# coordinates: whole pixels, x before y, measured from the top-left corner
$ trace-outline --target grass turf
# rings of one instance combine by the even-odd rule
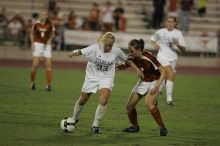
[[[220,96],[219,92],[220,82],[220,77],[214,76],[203,76],[177,75],[175,82],[174,94],[175,102],[175,107],[171,108],[166,105],[164,95],[159,98],[159,107],[165,124],[168,130],[168,135],[165,137],[160,137],[158,127],[147,109],[144,105],[144,99],[141,100],[137,107],[139,123],[141,127],[141,132],[132,134],[121,132],[122,128],[129,126],[129,124],[125,109],[126,102],[131,90],[138,78],[135,74],[127,72],[116,72],[115,86],[109,101],[108,109],[101,126],[101,130],[102,134],[95,135],[90,132],[90,127],[93,121],[95,111],[98,104],[98,94],[93,94],[80,115],[80,121],[77,125],[77,129],[72,133],[66,133],[62,132],[59,125],[62,118],[72,115],[73,107],[80,93],[84,78],[84,71],[68,70],[54,70],[53,89],[52,93],[44,90],[45,84],[45,71],[40,68],[37,74],[36,91],[29,90],[29,69],[25,68],[13,68],[1,67],[0,71],[0,144],[2,146],[95,146],[99,145],[106,146],[175,146],[213,146],[220,145],[219,135],[220,137]]]

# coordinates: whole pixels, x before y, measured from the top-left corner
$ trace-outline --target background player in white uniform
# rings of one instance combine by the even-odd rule
[[[185,52],[185,42],[183,36],[181,32],[175,28],[177,24],[176,17],[174,16],[168,16],[167,19],[167,28],[164,28],[157,31],[152,35],[151,40],[152,43],[155,48],[158,49],[157,59],[158,59],[161,64],[165,67],[166,73],[166,88],[167,98],[167,102],[169,105],[173,105],[172,93],[175,75],[173,74],[176,72],[175,67],[176,69],[177,57],[178,59],[177,53],[178,49],[182,51],[183,52]]]
[[[72,51],[69,55],[69,57],[81,55],[85,55],[88,60],[88,63],[87,63],[85,80],[81,91],[81,94],[75,105],[73,114],[72,118],[77,122],[79,119],[79,115],[82,109],[84,104],[86,104],[87,101],[92,93],[96,93],[99,89],[100,95],[100,97],[99,104],[96,111],[94,121],[91,129],[93,133],[100,133],[100,122],[104,115],[107,108],[108,99],[109,99],[112,89],[114,85],[115,68],[116,60],[120,60],[126,62],[133,67],[139,76],[141,78],[145,77],[144,76],[143,72],[136,67],[132,61],[127,60],[127,58],[120,48],[117,48],[114,44],[115,40],[115,36],[114,34],[110,32],[106,32],[101,38],[99,43],[89,46],[80,50],[76,50]]]

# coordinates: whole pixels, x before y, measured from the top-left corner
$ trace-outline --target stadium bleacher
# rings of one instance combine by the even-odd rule
[[[126,32],[133,33],[152,33],[156,30],[147,28],[149,22],[143,21],[146,16],[142,13],[144,8],[147,12],[150,20],[153,7],[152,4],[152,0],[138,0],[128,1],[124,0],[125,15],[128,20]],[[197,13],[195,5],[192,14],[190,28],[189,35],[200,35],[206,32],[212,33],[216,33],[220,27],[220,0],[207,0],[207,11],[205,17],[200,17]],[[7,1],[0,0],[0,5],[7,8],[7,13],[9,17],[12,17],[16,11],[20,13],[26,20],[31,17],[32,12],[38,12],[44,8],[47,8],[48,4],[48,1],[42,0],[30,1],[32,0],[19,0],[19,3],[15,3],[15,2],[11,0]],[[66,19],[68,14],[71,9],[73,9],[77,16],[84,17],[88,17],[89,13],[89,9],[91,8],[93,2],[96,2],[102,7],[106,1],[104,0],[66,0],[57,0],[57,2],[64,14]],[[118,0],[110,0],[115,4],[116,4]]]

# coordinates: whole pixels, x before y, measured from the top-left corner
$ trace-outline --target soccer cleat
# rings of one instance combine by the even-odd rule
[[[76,125],[79,121],[79,119],[76,119],[74,124]]]
[[[160,128],[160,136],[166,136],[168,132],[166,128],[164,127],[162,128]]]
[[[93,126],[92,125],[91,130],[94,134],[100,134],[100,128],[95,126]]]
[[[170,107],[174,107],[174,105],[172,101],[167,101],[167,103]]]
[[[76,125],[79,121],[79,119],[77,119],[75,120],[73,125],[76,126]]]
[[[35,83],[31,83],[31,86],[30,86],[32,90],[36,90],[36,88]]]
[[[52,90],[51,85],[47,85],[45,89],[47,91],[51,91]]]
[[[135,128],[131,126],[122,130],[124,132],[128,132],[135,133],[140,131],[140,128],[139,127]]]

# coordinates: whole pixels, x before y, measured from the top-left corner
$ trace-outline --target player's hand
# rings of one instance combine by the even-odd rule
[[[173,44],[176,44],[174,45],[179,46],[179,42],[177,38],[173,38]]]
[[[138,74],[139,77],[142,81],[144,78],[144,74],[140,69],[137,74]]]
[[[48,40],[46,44],[49,45],[51,45],[51,40]]]
[[[159,87],[161,87],[157,84],[151,89],[150,94],[153,95],[159,92]]]
[[[156,43],[155,46],[155,47],[158,51],[160,49],[160,45]]]
[[[118,70],[124,70],[128,68],[125,64],[126,63],[121,63],[123,64],[120,64],[114,67]]]
[[[32,44],[31,47],[32,52],[34,52],[35,48],[34,44]]]
[[[70,57],[71,59],[74,55],[75,56],[79,55],[79,51],[77,50],[75,50],[71,52],[68,54],[69,59]]]

